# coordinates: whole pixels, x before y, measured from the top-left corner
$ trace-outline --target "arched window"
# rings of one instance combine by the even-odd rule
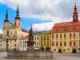
[[[62,46],[62,42],[60,42],[60,46]]]
[[[62,38],[62,34],[60,34],[60,38]]]
[[[64,32],[64,38],[66,38],[66,34]]]
[[[56,46],[58,46],[58,42],[56,42]]]
[[[64,46],[66,46],[66,42],[64,42]]]
[[[74,40],[73,45],[75,46],[76,45]]]
[[[72,42],[70,40],[69,44],[71,48],[72,45]]]
[[[70,35],[70,41],[72,37],[72,36],[71,32]]]
[[[75,39],[75,32],[73,35],[74,39]]]
[[[56,34],[56,40],[58,38],[58,34]]]

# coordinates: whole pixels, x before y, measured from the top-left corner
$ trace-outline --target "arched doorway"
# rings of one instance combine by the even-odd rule
[[[62,53],[62,50],[60,49],[57,51],[60,53]]]
[[[76,53],[76,49],[72,49],[72,53]]]

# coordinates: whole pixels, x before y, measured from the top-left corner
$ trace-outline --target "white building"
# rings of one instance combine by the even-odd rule
[[[26,41],[28,40],[28,36],[29,34],[26,30],[22,29],[20,25],[21,23],[19,13],[19,8],[17,8],[15,20],[15,22],[13,23],[8,20],[8,13],[6,10],[6,14],[3,27],[3,39],[5,42],[5,44],[4,44],[6,48],[5,50],[10,51],[22,51],[27,50],[27,45]]]

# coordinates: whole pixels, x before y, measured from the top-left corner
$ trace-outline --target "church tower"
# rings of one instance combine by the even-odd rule
[[[33,38],[33,34],[32,25],[31,28],[29,31],[29,38],[27,42],[28,49],[29,48],[33,48],[34,43]]]
[[[9,24],[8,15],[8,10],[6,10],[5,18],[4,23],[4,28],[2,29],[8,29],[9,28]]]
[[[15,20],[15,26],[17,29],[20,28],[20,20],[19,11],[19,7],[17,7]]]
[[[76,2],[75,2],[73,14],[73,22],[78,22],[78,14],[76,4]]]

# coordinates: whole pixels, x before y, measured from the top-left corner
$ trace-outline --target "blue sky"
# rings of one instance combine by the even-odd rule
[[[0,3],[0,9],[1,7],[0,12],[0,28],[2,29],[4,22],[6,10],[8,9],[8,18],[10,22],[14,23],[15,22],[16,10],[11,9],[11,8],[6,5]],[[39,18],[35,18],[31,17],[33,18],[27,17],[21,17],[21,27],[25,29],[29,29],[30,28],[32,24],[39,23],[43,23],[46,22],[44,23],[48,22],[52,22],[50,21],[45,21],[41,19],[41,21]]]
[[[30,28],[31,24],[38,24],[51,22],[53,24],[59,22],[69,21],[70,18],[72,18],[72,14],[73,6],[74,1],[77,1],[78,12],[80,13],[79,10],[80,12],[80,0],[0,0],[0,29],[2,29],[3,23],[5,16],[5,12],[7,8],[8,10],[9,15],[9,19],[12,23],[13,22],[16,20],[14,19],[16,15],[16,6],[19,5],[20,9],[21,23],[22,28],[29,30],[28,29]]]

